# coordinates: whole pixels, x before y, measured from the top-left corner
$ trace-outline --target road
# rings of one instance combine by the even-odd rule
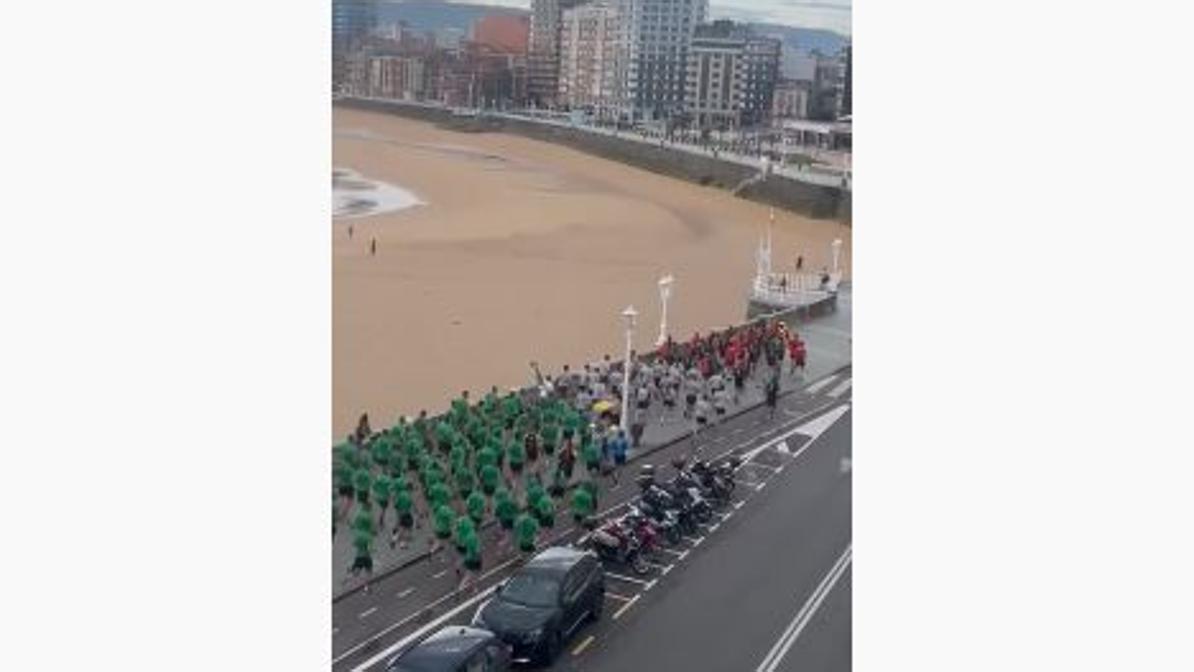
[[[736,448],[748,458],[739,473],[738,501],[698,536],[660,554],[647,577],[632,577],[615,567],[607,567],[607,605],[603,621],[581,630],[552,670],[674,669],[755,669],[793,623],[800,629],[771,670],[787,669],[796,661],[821,661],[809,669],[849,669],[849,582],[848,562],[826,591],[817,590],[850,543],[850,373],[848,369],[812,383],[803,391],[786,398],[773,421],[761,409],[728,421],[701,440],[701,454],[712,458]],[[405,642],[447,624],[466,623],[494,585],[514,570],[514,559],[488,566],[477,595],[466,598],[450,594],[455,580],[449,568],[433,560],[411,568],[410,574],[365,596],[354,596],[336,605],[333,670],[377,670]],[[575,540],[576,532],[568,528],[556,534],[563,543]],[[807,602],[817,605],[797,622],[793,620]],[[654,462],[666,465],[666,448]]]

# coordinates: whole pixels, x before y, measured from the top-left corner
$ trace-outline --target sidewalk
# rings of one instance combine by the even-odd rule
[[[802,323],[791,323],[808,345],[809,359],[804,377],[787,374],[786,363],[781,382],[781,392],[789,392],[851,363],[850,334],[851,321],[849,287],[844,287],[839,298],[839,311]],[[427,521],[415,521],[421,526],[414,530],[413,539],[406,548],[390,548],[389,531],[397,520],[392,508],[386,515],[386,530],[379,531],[374,550],[374,581],[428,556],[433,535]],[[631,449],[627,457],[633,461],[651,453],[659,448],[691,436],[693,422],[682,418],[678,407],[674,410],[668,422],[661,422],[662,405],[656,402],[648,411],[648,421],[641,446]],[[366,581],[364,575],[345,581],[354,556],[351,531],[345,522],[333,541],[333,599],[337,600],[360,589]],[[763,403],[764,397],[761,376],[757,375],[748,381],[739,403],[730,407],[726,416],[730,417]],[[565,502],[557,512],[557,531],[571,525],[571,517]],[[488,557],[491,529],[483,531],[487,557],[486,566],[492,566]],[[607,485],[603,482],[598,503],[608,501]],[[577,474],[584,471],[578,464]]]

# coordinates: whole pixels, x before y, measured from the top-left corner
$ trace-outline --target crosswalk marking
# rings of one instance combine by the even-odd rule
[[[838,398],[850,388],[852,383],[852,378],[848,378],[832,390],[827,395],[833,398]]]
[[[808,386],[805,391],[810,394],[814,394],[830,384],[836,379],[836,375],[832,375]]]

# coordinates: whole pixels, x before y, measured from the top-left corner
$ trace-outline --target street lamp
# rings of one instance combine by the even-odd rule
[[[667,341],[667,308],[674,279],[669,273],[658,281],[661,304],[660,332],[656,345],[661,345]]]
[[[631,361],[632,340],[637,314],[633,306],[628,306],[621,314],[624,320],[626,328],[626,337],[622,393],[621,428],[626,435],[629,431],[629,392]]]
[[[836,239],[831,243],[832,255],[832,262],[833,272],[836,276],[838,272],[839,266],[839,260],[842,243],[842,239]]]

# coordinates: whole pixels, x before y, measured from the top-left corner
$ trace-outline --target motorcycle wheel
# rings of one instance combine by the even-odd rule
[[[646,563],[645,559],[641,553],[635,553],[630,559],[630,565],[633,572],[638,575],[646,575],[649,571],[649,567]]]
[[[679,544],[681,540],[681,531],[674,525],[667,528],[665,532],[665,537],[669,544],[674,546]]]

